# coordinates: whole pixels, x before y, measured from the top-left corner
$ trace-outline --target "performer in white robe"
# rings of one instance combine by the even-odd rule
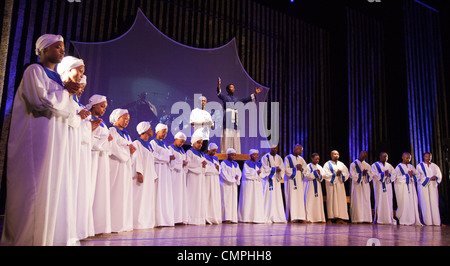
[[[70,93],[75,93],[80,85],[73,83],[63,84],[59,76],[54,70],[56,63],[61,61],[64,55],[64,41],[62,36],[47,34],[40,37],[36,43],[36,52],[40,59],[40,63],[32,64],[26,68],[15,96],[12,112],[7,154],[7,186],[8,192],[6,196],[5,214],[1,244],[6,245],[31,246],[53,245],[56,217],[61,181],[66,177],[68,166],[68,120],[70,113]]]
[[[179,131],[175,136],[175,142],[169,146],[170,152],[174,155],[175,159],[170,162],[170,166],[172,179],[173,191],[174,222],[176,224],[187,224],[189,212],[188,212],[187,189],[186,185],[187,185],[186,177],[187,173],[187,165],[186,154],[182,146],[183,146],[187,138],[185,134]]]
[[[110,203],[111,199],[110,192],[110,166],[109,157],[111,149],[111,143],[113,138],[109,131],[108,127],[100,117],[104,115],[108,105],[106,97],[101,95],[94,95],[90,97],[89,102],[86,107],[91,113],[91,120],[99,125],[92,133],[92,144],[91,163],[92,181],[91,185],[92,209],[94,229],[95,234],[111,233],[111,207]]]
[[[283,197],[281,187],[281,181],[285,173],[283,159],[277,154],[278,150],[278,146],[272,146],[270,153],[265,154],[261,159],[262,167],[265,174],[265,178],[263,180],[265,215],[266,223],[287,223],[286,219],[283,202]]]
[[[187,177],[187,194],[189,215],[188,216],[188,224],[197,225],[205,225],[206,221],[205,196],[204,183],[205,185],[205,170],[207,163],[204,154],[200,150],[203,142],[201,129],[194,132],[191,138],[191,143],[192,147],[186,152],[187,168],[188,168]]]
[[[369,182],[372,182],[373,176],[370,165],[365,161],[368,155],[366,151],[362,151],[357,159],[351,163],[350,167],[351,189],[351,200],[350,207],[351,223],[372,223],[371,191]]]
[[[76,94],[73,94],[71,104],[71,115],[69,119],[69,166],[67,170],[66,178],[62,179],[60,196],[59,200],[54,245],[70,245],[76,243],[76,241],[87,237],[87,232],[80,232],[78,224],[78,193],[81,163],[81,126],[83,122],[90,114],[83,106],[79,104]],[[65,83],[80,83],[84,73],[85,69],[84,61],[75,57],[67,56],[57,66],[57,70],[61,77],[61,80]],[[80,91],[82,85],[80,84]]]
[[[331,152],[331,160],[324,164],[323,168],[325,172],[324,179],[325,177],[326,192],[327,198],[326,202],[327,208],[327,216],[328,222],[331,222],[331,219],[337,219],[336,223],[341,224],[346,224],[345,220],[349,219],[348,213],[346,192],[344,183],[348,180],[349,176],[349,172],[347,167],[343,163],[339,161],[339,153],[335,150]]]
[[[249,152],[250,160],[246,161],[243,168],[240,189],[238,212],[238,221],[248,223],[265,223],[264,201],[264,197],[262,181],[265,175],[262,169],[262,164],[258,161],[259,151],[255,149],[251,149]]]
[[[375,200],[375,210],[374,223],[385,224],[396,224],[393,213],[393,199],[392,182],[394,182],[396,178],[395,170],[392,165],[387,162],[388,158],[388,153],[382,152],[379,157],[381,157],[379,161],[372,164],[372,172],[374,176],[373,181]]]
[[[193,127],[192,134],[199,129],[201,129],[203,133],[203,142],[201,150],[204,153],[208,152],[207,151],[210,134],[210,130],[215,128],[214,127],[214,123],[212,119],[211,114],[205,110],[204,109],[207,102],[207,98],[203,96],[201,96],[199,100],[200,100],[200,104],[201,108],[196,108],[191,112],[190,119],[191,126]]]
[[[218,224],[222,223],[221,195],[220,180],[219,176],[221,171],[220,164],[218,157],[214,155],[218,151],[218,146],[214,143],[210,143],[208,146],[208,152],[205,156],[207,164],[205,171],[205,183],[206,223],[211,224]]]
[[[136,151],[133,157],[133,229],[147,229],[155,227],[155,184],[157,177],[154,165],[153,149],[150,144],[149,140],[153,135],[153,131],[150,123],[146,121],[138,123],[136,129],[140,137],[132,143],[135,148],[136,146]]]
[[[432,154],[428,152],[423,155],[423,161],[415,167],[419,173],[417,185],[419,200],[420,207],[424,225],[434,225],[438,226],[441,225],[441,221],[439,209],[439,199],[438,186],[442,181],[442,174],[440,168],[435,164],[431,162],[432,158]]]
[[[159,227],[166,226],[174,226],[174,217],[173,194],[172,176],[169,165],[170,161],[175,159],[166,143],[164,141],[168,132],[168,126],[160,123],[155,127],[156,137],[150,143],[154,151],[155,168],[158,178],[155,184],[156,196],[156,222],[155,226]]]
[[[306,216],[304,196],[304,189],[303,182],[304,174],[307,170],[307,165],[305,161],[301,156],[303,149],[302,145],[297,144],[294,148],[294,154],[287,155],[284,161],[285,172],[284,181],[284,185],[286,208],[286,220],[294,222],[301,222],[306,220]]]
[[[236,161],[234,161],[236,157],[236,151],[232,148],[227,149],[227,159],[222,161],[220,166],[221,170],[220,175],[220,182],[222,198],[222,221],[225,223],[237,223],[238,221],[237,208],[238,210],[238,186],[240,182],[242,175],[241,169]]]
[[[307,166],[307,171],[304,177],[305,201],[306,219],[307,223],[324,223],[326,222],[324,210],[323,195],[321,182],[324,180],[323,176],[325,172],[323,168],[319,165],[320,157],[316,152],[311,155],[311,162]]]
[[[110,164],[111,191],[110,193],[111,199],[110,203],[111,209],[111,228],[112,232],[133,231],[133,183],[132,178],[134,175],[132,169],[132,157],[136,150],[136,149],[132,143],[130,135],[125,130],[129,123],[130,117],[127,109],[114,109],[110,116],[110,122],[113,126],[109,131],[113,138],[111,145]]]
[[[416,188],[417,176],[418,178],[419,174],[413,165],[410,164],[411,158],[411,153],[405,152],[402,156],[402,162],[395,168],[396,174],[396,179],[394,185],[395,193],[398,207],[395,215],[398,219],[400,225],[422,225],[420,221],[419,208],[418,198]]]

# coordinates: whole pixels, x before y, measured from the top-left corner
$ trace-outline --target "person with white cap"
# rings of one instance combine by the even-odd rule
[[[110,193],[111,199],[110,205],[111,209],[111,230],[116,233],[120,232],[133,230],[133,194],[132,179],[133,175],[132,168],[132,157],[136,150],[128,133],[125,129],[129,125],[130,116],[127,110],[118,108],[113,111],[110,115],[110,122],[113,126],[109,130],[109,132],[113,138],[111,145],[110,162],[110,171],[111,189]]]
[[[242,173],[240,168],[238,164],[235,160],[236,156],[236,150],[232,148],[228,148],[226,153],[227,155],[227,159],[222,161],[221,164],[220,182],[222,195],[222,219],[224,223],[237,223],[238,221],[237,211],[238,207],[238,191],[237,189],[241,179]]]
[[[303,151],[303,147],[299,144],[294,145],[294,153],[287,156],[284,161],[285,171],[284,181],[285,199],[285,203],[286,220],[293,222],[302,222],[306,220],[306,215],[304,197],[304,188],[303,183],[304,177],[308,172],[307,166],[306,162],[301,155]]]
[[[211,224],[218,224],[222,223],[221,197],[220,182],[219,178],[220,170],[220,163],[217,156],[215,155],[219,147],[214,143],[210,143],[208,146],[208,151],[205,155],[206,160],[207,164],[205,171],[205,190],[206,216],[206,223]]]
[[[173,195],[174,217],[174,224],[188,224],[188,215],[187,192],[186,183],[187,165],[186,154],[182,146],[183,146],[187,138],[185,134],[179,131],[174,137],[174,143],[169,146],[170,152],[174,155],[175,159],[171,161],[169,165],[171,170],[172,175]]]
[[[203,135],[203,142],[201,150],[204,153],[208,152],[207,151],[209,138],[210,136],[210,130],[215,128],[214,127],[214,123],[212,119],[211,114],[204,109],[206,105],[207,101],[207,98],[203,96],[202,95],[199,99],[200,103],[200,108],[196,108],[191,112],[190,117],[190,121],[191,125],[193,128],[192,132],[194,132],[199,129],[202,129]]]
[[[266,176],[263,183],[264,193],[265,219],[267,223],[286,223],[286,220],[283,202],[283,197],[281,187],[281,182],[283,178],[285,171],[283,160],[277,153],[278,151],[278,145],[272,145],[271,148],[270,153],[265,154],[261,159],[262,167]]]
[[[201,151],[201,147],[203,142],[203,134],[201,129],[197,129],[191,137],[191,148],[186,152],[187,168],[188,168],[187,175],[187,189],[188,209],[189,213],[188,218],[188,224],[195,225],[204,225],[206,221],[205,198],[204,186],[205,180],[205,170],[207,163],[204,155]]]
[[[61,35],[45,34],[36,41],[36,53],[39,57],[39,62],[27,66],[23,74],[22,79],[16,93],[12,109],[10,129],[7,151],[7,174],[8,192],[6,197],[4,227],[1,245],[19,245],[34,246],[53,245],[58,202],[54,199],[59,198],[61,180],[64,179],[69,162],[68,157],[68,119],[70,115],[70,95],[78,90],[79,84],[64,84],[59,75],[55,71],[55,66],[61,61],[65,54],[64,39]]]
[[[108,104],[106,96],[96,94],[90,97],[89,102],[85,107],[91,112],[92,130],[93,128],[92,137],[91,165],[92,181],[92,207],[94,230],[95,234],[111,233],[111,210],[110,201],[111,203],[110,188],[111,184],[110,179],[110,163],[109,155],[111,151],[111,143],[113,139],[107,126],[101,118],[105,114]]]
[[[242,180],[240,188],[239,204],[238,209],[238,218],[239,222],[250,223],[265,223],[264,202],[264,198],[262,180],[265,175],[263,171],[261,162],[258,161],[259,151],[255,149],[251,149],[249,152],[250,160],[245,161],[243,169]]]
[[[154,152],[155,168],[158,178],[155,184],[156,194],[156,205],[155,209],[156,213],[156,221],[155,226],[159,227],[166,226],[174,226],[173,186],[171,173],[169,165],[171,161],[175,159],[175,157],[172,153],[167,145],[164,141],[168,132],[168,128],[166,124],[159,123],[155,128],[156,136],[150,143]]]
[[[78,185],[80,177],[81,162],[81,127],[82,123],[90,114],[78,101],[76,94],[80,89],[82,85],[80,84],[85,68],[83,60],[71,56],[67,56],[62,59],[61,63],[57,65],[57,69],[63,83],[79,83],[79,88],[75,94],[71,95],[71,115],[69,118],[69,145],[68,147],[70,164],[67,170],[66,178],[62,179],[60,196],[58,200],[58,212],[56,224],[55,240],[54,241],[55,245],[65,245],[70,239],[82,239],[88,237],[83,233],[79,235],[77,231],[78,227],[77,223]]]
[[[150,122],[146,121],[138,123],[136,129],[140,137],[132,143],[136,147],[136,151],[133,157],[133,229],[147,229],[155,227],[155,183],[158,177],[155,170],[153,150],[150,144],[149,140],[153,135],[153,131]]]

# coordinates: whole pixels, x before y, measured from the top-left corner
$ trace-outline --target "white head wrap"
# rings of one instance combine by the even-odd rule
[[[41,36],[40,36],[36,42],[36,47],[35,52],[37,56],[40,56],[40,54],[42,50],[59,41],[64,42],[64,38],[61,35],[45,34]]]
[[[71,56],[67,56],[62,59],[61,63],[57,65],[57,71],[59,75],[62,75],[65,71],[69,71],[80,66],[84,66],[84,61],[81,59]]]
[[[178,139],[187,140],[187,139],[186,135],[182,132],[178,132],[174,137],[174,139]]]
[[[118,120],[119,118],[125,114],[128,114],[128,110],[124,109],[117,108],[119,109],[116,109],[111,113],[110,118],[110,123],[114,125]]]
[[[83,84],[87,84],[87,76],[85,75],[84,74],[80,82],[78,83]]]
[[[251,155],[255,153],[259,153],[259,151],[255,149],[250,149],[249,151],[249,155]]]
[[[90,97],[89,102],[86,106],[87,110],[91,110],[93,106],[102,102],[108,101],[107,100],[106,96],[96,94]]]
[[[160,130],[167,129],[168,129],[168,126],[164,124],[160,123],[156,126],[155,131],[156,133],[160,131]]]
[[[214,143],[210,143],[208,146],[208,150],[211,150],[218,149],[218,146]]]
[[[203,130],[204,129],[200,128],[198,129],[197,129],[191,137],[191,145],[192,145],[198,141],[203,139]]]
[[[227,155],[232,153],[236,153],[236,150],[232,148],[227,149],[226,155],[227,153]]]
[[[147,131],[151,128],[151,126],[150,122],[146,121],[142,122],[141,122],[137,125],[136,129],[139,135],[141,135]]]

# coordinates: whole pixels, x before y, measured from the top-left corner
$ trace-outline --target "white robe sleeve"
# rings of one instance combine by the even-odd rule
[[[111,127],[109,131],[110,133],[113,137],[113,139],[111,147],[111,156],[113,156],[122,162],[127,162],[130,158],[131,160],[131,155],[129,147],[129,143],[123,138],[122,138],[114,127]]]
[[[188,171],[198,175],[198,174],[202,174],[203,170],[202,164],[203,160],[199,160],[201,159],[191,151],[189,150],[186,152],[186,156],[188,163],[187,167]]]
[[[230,183],[234,183],[236,182],[235,175],[233,175],[233,173],[232,169],[228,166],[226,165],[224,161],[222,161],[221,164],[221,168],[220,177],[226,182]]]

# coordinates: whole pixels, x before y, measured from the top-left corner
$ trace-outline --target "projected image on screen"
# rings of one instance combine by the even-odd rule
[[[127,130],[134,139],[138,138],[135,126],[142,121],[150,121],[154,129],[159,122],[169,125],[169,129],[175,126],[189,133],[187,142],[190,142],[191,126],[187,121],[180,122],[176,125],[172,125],[173,120],[182,114],[170,113],[176,104],[187,103],[192,110],[200,104],[198,94],[207,97],[208,102],[218,102],[222,104],[217,95],[216,89],[219,76],[222,81],[222,93],[226,93],[225,88],[227,84],[233,84],[236,88],[235,96],[239,98],[250,96],[260,86],[264,90],[256,96],[256,104],[266,101],[268,89],[255,82],[245,71],[238,56],[234,39],[222,47],[211,49],[200,49],[186,46],[176,42],[163,34],[147,19],[139,9],[134,25],[123,36],[107,42],[95,43],[72,42],[75,48],[75,56],[82,58],[85,62],[88,79],[88,84],[81,99],[81,103],[87,103],[90,96],[94,94],[99,94],[107,96],[109,105],[103,119],[108,125],[109,121],[109,114],[116,108],[126,108],[130,111],[131,120]],[[241,138],[241,153],[247,153],[250,148],[261,148],[261,142],[267,138],[262,133],[252,137],[247,135]],[[222,127],[223,109],[210,110],[216,127]],[[220,137],[212,136],[210,140],[218,145],[220,150]],[[173,142],[173,135],[170,131],[166,139],[167,144]]]

